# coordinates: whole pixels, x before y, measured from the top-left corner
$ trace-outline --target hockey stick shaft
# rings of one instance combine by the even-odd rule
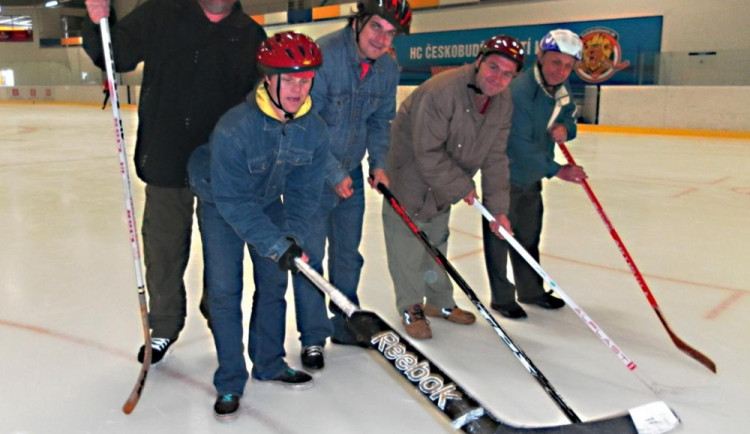
[[[430,241],[425,233],[419,229],[415,222],[411,219],[406,211],[388,188],[383,183],[378,183],[377,187],[397,214],[402,218],[411,231],[420,241],[433,258],[451,277],[474,305],[479,312],[487,321],[520,362],[534,378],[571,422],[578,423],[582,421],[552,386],[544,375],[504,331],[482,303],[468,284],[440,251]]]
[[[594,206],[624,258],[641,289],[673,343],[682,351],[715,373],[718,372],[715,363],[707,356],[685,342],[676,335],[667,322],[654,296],[650,290],[643,276],[639,270],[619,235],[590,186],[587,180],[583,179],[581,183],[589,199]],[[557,144],[570,165],[577,165],[572,155],[564,143],[561,142]]]
[[[499,226],[499,231],[502,236],[516,251],[549,285],[566,303],[576,314],[623,363],[630,371],[635,370],[637,366],[591,318],[583,309],[578,306],[575,302],[546,272],[541,266],[520,244],[516,239],[501,226]],[[474,200],[474,205],[488,221],[494,222],[495,218],[478,200]]]
[[[114,119],[115,137],[117,147],[125,201],[125,206],[138,292],[140,315],[142,323],[144,346],[144,358],[137,381],[122,410],[126,414],[130,414],[138,403],[145,383],[152,356],[150,341],[150,332],[143,274],[142,269],[138,234],[126,153],[123,128],[119,108],[119,102],[117,84],[115,78],[114,58],[110,31],[107,18],[102,18],[99,22],[103,47],[107,77],[110,93],[111,105]]]

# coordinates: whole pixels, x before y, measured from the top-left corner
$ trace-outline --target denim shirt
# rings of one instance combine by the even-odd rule
[[[292,243],[286,237],[292,237],[303,246],[309,224],[309,219],[318,208],[324,182],[324,166],[328,151],[328,138],[325,123],[313,111],[284,123],[263,113],[256,102],[256,93],[262,84],[247,96],[245,102],[228,111],[220,120],[212,133],[209,144],[200,147],[192,154],[189,165],[190,186],[200,200],[214,203],[223,218],[247,244],[252,245],[259,254],[277,261]],[[264,212],[264,208],[283,197],[284,221],[272,221]]]
[[[377,169],[385,169],[389,142],[390,121],[395,117],[396,93],[399,77],[397,62],[387,53],[372,63],[364,79],[360,81],[362,68],[357,50],[354,32],[350,25],[320,38],[317,42],[321,48],[324,60],[322,67],[317,71],[312,92],[313,108],[326,122],[330,137],[330,154],[326,166],[326,181],[332,187],[346,178],[351,170],[359,167],[367,151],[370,171]]]

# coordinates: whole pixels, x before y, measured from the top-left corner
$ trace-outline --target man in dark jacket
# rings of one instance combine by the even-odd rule
[[[230,108],[240,103],[260,77],[255,66],[255,52],[266,36],[265,30],[244,13],[237,0],[150,0],[137,7],[115,25],[111,25],[115,68],[120,72],[132,71],[143,61],[143,77],[139,101],[139,118],[135,154],[135,167],[137,174],[146,184],[146,199],[142,227],[146,281],[149,297],[149,319],[152,331],[153,364],[159,362],[177,338],[184,325],[186,313],[186,295],[183,276],[189,257],[195,198],[187,186],[187,162],[192,150],[208,141],[210,133],[220,116]],[[98,25],[93,24],[109,16],[110,0],[87,0],[86,4],[91,21],[84,24],[84,48],[95,64],[104,70],[104,56]],[[144,350],[142,346],[137,359],[142,362]]]

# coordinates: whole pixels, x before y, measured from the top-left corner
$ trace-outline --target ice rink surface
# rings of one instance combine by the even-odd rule
[[[201,248],[196,223],[191,257],[186,276],[189,306],[186,326],[167,360],[151,369],[140,403],[130,416],[120,411],[140,371],[135,355],[142,341],[137,291],[111,113],[94,106],[0,104],[0,370],[0,433],[454,433],[448,422],[372,350],[327,345],[325,370],[315,376],[315,388],[300,393],[250,381],[243,397],[240,417],[232,423],[219,423],[213,418],[215,356],[211,335],[197,309],[201,291]],[[533,361],[568,404],[584,421],[606,417],[652,401],[664,400],[683,421],[675,433],[748,433],[750,386],[750,312],[748,250],[750,239],[750,140],[721,138],[623,134],[583,131],[567,146],[589,175],[589,181],[678,337],[715,360],[719,373],[714,374],[678,350],[670,340],[581,186],[554,180],[545,183],[546,210],[541,263],[548,274],[638,366],[631,373],[568,307],[555,312],[529,307],[527,320],[513,321],[494,315],[504,330]],[[475,325],[459,327],[441,319],[432,319],[433,339],[414,344],[497,416],[516,425],[539,426],[567,423],[567,419],[481,316]],[[361,307],[378,313],[398,331],[403,333],[387,269],[380,216],[381,196],[369,189],[362,251],[366,261],[360,288]],[[449,259],[485,304],[489,306],[489,290],[483,261],[479,212],[462,203],[453,207]],[[287,359],[292,366],[301,366],[290,290],[286,341]],[[135,110],[123,110],[126,142],[131,156],[136,126]],[[245,316],[249,319],[252,285],[250,259],[246,260]],[[143,213],[143,183],[131,174],[137,214]],[[477,312],[467,297],[456,287],[455,298],[461,308]]]

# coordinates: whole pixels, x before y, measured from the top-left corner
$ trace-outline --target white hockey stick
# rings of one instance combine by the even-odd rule
[[[111,105],[114,119],[115,137],[118,152],[120,169],[125,199],[125,206],[137,284],[140,312],[144,342],[144,357],[138,379],[132,391],[122,409],[124,413],[129,414],[133,411],[139,400],[146,381],[148,370],[151,364],[152,353],[150,341],[150,330],[145,292],[145,285],[143,276],[137,226],[133,203],[131,184],[129,174],[122,122],[120,115],[117,84],[115,78],[115,72],[113,51],[108,19],[103,17],[99,23],[105,60],[108,84],[110,91]]]
[[[605,344],[630,371],[634,373],[639,380],[654,393],[658,396],[664,391],[668,391],[669,388],[658,384],[652,380],[647,378],[638,371],[636,371],[637,366],[596,323],[546,272],[536,260],[523,248],[518,241],[501,226],[499,226],[499,232],[504,238],[548,284],[566,303],[589,329]],[[494,216],[481,204],[479,200],[475,200],[474,205],[490,223],[495,221]]]
[[[560,288],[557,284],[545,271],[541,266],[521,245],[516,239],[501,226],[499,226],[499,232],[503,237],[549,285],[571,308],[579,317],[622,362],[631,371],[635,370],[637,366],[614,342],[575,302],[567,293]],[[481,204],[479,200],[474,200],[474,205],[489,222],[496,222],[494,216]]]

